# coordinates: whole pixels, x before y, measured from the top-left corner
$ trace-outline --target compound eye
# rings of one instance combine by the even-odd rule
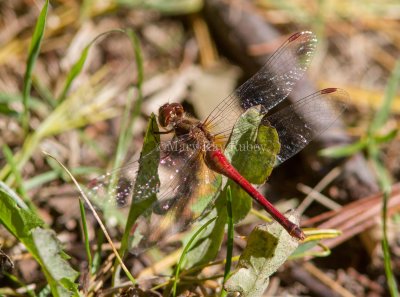
[[[168,104],[165,104],[159,108],[158,120],[160,125],[163,127],[167,127],[169,123],[170,119],[170,115],[172,111],[170,104],[166,103]]]

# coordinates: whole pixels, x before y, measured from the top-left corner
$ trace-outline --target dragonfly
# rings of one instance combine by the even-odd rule
[[[134,205],[136,213],[141,212],[137,217],[131,232],[138,250],[144,249],[158,243],[164,238],[180,231],[209,211],[222,187],[221,176],[231,180],[247,193],[293,237],[299,240],[304,240],[306,236],[300,226],[292,222],[283,214],[253,185],[234,167],[224,153],[249,127],[244,124],[238,124],[243,113],[257,107],[263,124],[273,126],[279,137],[280,149],[274,162],[280,164],[302,150],[313,138],[329,128],[346,108],[348,94],[343,90],[336,88],[323,89],[299,100],[271,115],[269,111],[284,100],[303,76],[312,59],[316,49],[317,39],[314,33],[306,31],[293,34],[272,54],[261,69],[231,94],[219,103],[204,120],[199,120],[188,114],[180,103],[167,103],[159,107],[158,118],[159,133],[170,137],[159,142],[154,149],[115,172],[96,179],[91,184],[90,197],[103,198],[114,201],[120,206]],[[312,124],[307,118],[318,118],[318,124]],[[155,171],[145,169],[156,162]]]

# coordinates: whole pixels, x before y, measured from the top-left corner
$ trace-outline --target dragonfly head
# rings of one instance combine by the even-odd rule
[[[166,103],[159,108],[158,118],[159,124],[163,127],[167,127],[170,123],[175,121],[175,120],[183,117],[184,111],[183,106],[179,103]]]

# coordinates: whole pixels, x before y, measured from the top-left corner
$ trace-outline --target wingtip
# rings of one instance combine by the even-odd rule
[[[288,40],[291,42],[295,40],[300,37],[303,33],[304,32],[297,32],[290,36]]]
[[[288,39],[289,42],[293,42],[294,41],[300,37],[304,35],[307,35],[312,36],[312,39],[315,39],[316,42],[316,36],[313,32],[309,31],[299,31],[301,32],[297,32],[290,36]]]
[[[320,91],[321,94],[327,94],[335,92],[339,89],[338,88],[330,87],[332,88],[327,88]]]

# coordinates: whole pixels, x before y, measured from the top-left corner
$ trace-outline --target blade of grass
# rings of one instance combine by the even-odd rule
[[[138,93],[132,113],[130,114],[132,102],[131,96],[130,95],[126,105],[121,126],[121,131],[117,147],[116,156],[114,164],[114,169],[119,168],[121,165],[125,157],[129,147],[129,142],[132,137],[133,133],[133,123],[140,114],[143,97],[142,95],[143,73],[143,60],[140,46],[140,42],[135,33],[131,30],[127,30],[126,33],[130,39],[134,50],[136,64],[137,78],[137,87]]]
[[[17,192],[22,198],[29,206],[30,207],[32,207],[30,200],[27,195],[26,189],[25,189],[23,180],[19,170],[17,170],[15,162],[13,157],[13,153],[6,143],[3,147],[3,154],[11,168],[11,170],[15,177],[16,181],[16,186]]]
[[[399,130],[396,128],[383,135],[377,135],[373,138],[375,138],[375,143],[379,145],[379,144],[383,144],[391,141],[395,139],[395,138],[398,134]]]
[[[388,83],[386,88],[382,104],[375,116],[369,128],[369,135],[374,135],[386,122],[390,114],[392,104],[397,94],[400,80],[400,60],[398,60],[395,66]]]
[[[208,221],[195,232],[186,245],[179,260],[176,268],[174,281],[172,289],[172,296],[176,296],[177,283],[179,278],[180,269],[185,259],[185,256],[191,247],[194,241],[211,223],[217,219],[217,217],[214,217]]]
[[[89,237],[87,225],[85,208],[84,207],[84,203],[80,200],[79,199],[79,204],[81,217],[82,229],[84,237],[84,242],[86,254],[87,254],[88,266],[89,273],[91,273],[92,263],[92,257],[90,247]]]
[[[83,50],[78,60],[75,62],[67,76],[64,86],[57,100],[57,105],[61,103],[66,98],[66,94],[67,94],[72,84],[75,79],[81,72],[88,55],[89,50],[94,43],[98,40],[106,35],[107,35],[114,32],[123,32],[125,31],[119,29],[115,29],[103,33],[95,37]]]
[[[365,149],[368,143],[368,137],[362,137],[364,138],[360,138],[357,142],[351,144],[340,146],[335,146],[323,149],[317,153],[321,156],[333,158],[341,158],[351,156]]]
[[[30,96],[28,104],[29,109],[39,116],[42,117],[46,116],[49,112],[47,105],[40,99],[36,97]],[[11,104],[18,102],[23,102],[23,99],[22,94],[12,94],[0,92],[0,103],[4,106],[11,107],[11,110],[17,112],[13,108]],[[19,112],[17,115],[22,120],[22,116]]]
[[[308,257],[326,257],[330,255],[331,254],[331,250],[326,246],[321,243],[313,242],[308,242],[306,243],[302,243],[292,254],[289,258],[291,260]],[[321,251],[318,251],[314,249],[313,248],[318,245],[321,249]]]
[[[30,190],[38,187],[44,184],[55,180],[60,177],[58,172],[51,170],[35,176],[28,180],[24,180],[24,186],[26,190]],[[77,175],[86,175],[89,173],[94,173],[92,172],[100,173],[100,169],[95,167],[89,167],[81,166],[83,167],[78,167],[71,169],[72,174]]]
[[[43,98],[43,102],[45,102],[52,108],[54,108],[56,106],[56,102],[54,97],[50,90],[43,84],[42,84],[41,80],[34,75],[32,75],[32,83],[35,90],[38,93],[40,98]]]
[[[231,189],[229,186],[227,189],[227,211],[228,215],[227,220],[228,229],[227,236],[228,234],[227,241],[227,252],[225,269],[224,274],[224,282],[225,282],[229,274],[231,267],[233,250],[234,228],[233,219],[232,202],[232,198]]]
[[[26,135],[29,129],[29,120],[30,116],[29,107],[29,100],[32,81],[32,72],[39,53],[40,48],[42,40],[44,35],[44,31],[46,23],[46,20],[48,9],[49,0],[46,0],[37,21],[31,42],[28,55],[27,66],[24,78],[23,91],[23,104],[24,110],[23,112],[22,125]]]
[[[21,281],[14,275],[8,273],[4,273],[4,276],[14,283],[18,285],[18,287],[22,287],[26,290],[26,294],[31,297],[36,297],[36,295],[34,291],[32,290],[25,284]],[[0,292],[0,296],[2,293],[3,292]]]
[[[398,291],[397,284],[394,276],[391,262],[390,249],[388,241],[387,230],[387,206],[391,191],[391,182],[387,172],[384,167],[381,163],[379,159],[379,150],[377,146],[371,144],[369,147],[369,154],[372,161],[376,170],[379,184],[383,193],[382,220],[383,237],[381,242],[384,258],[384,263],[387,282],[391,296],[394,297],[399,297]]]
[[[102,259],[101,255],[102,253],[102,248],[101,250],[102,245],[104,242],[104,235],[99,229],[96,234],[97,242],[96,240],[97,248],[94,254],[91,270],[91,274],[94,274],[98,272],[100,268]]]
[[[33,212],[38,213],[36,207],[31,201],[27,193],[27,191],[25,183],[21,175],[20,170],[17,169],[16,162],[15,162],[13,154],[10,148],[5,144],[3,148],[3,155],[4,155],[6,159],[8,164],[10,165],[11,171],[15,178],[16,182],[16,184],[17,192],[26,204]]]
[[[224,274],[223,284],[225,283],[229,275],[231,267],[232,261],[233,248],[234,230],[233,220],[232,205],[232,197],[231,190],[230,186],[228,186],[226,194],[227,208],[227,223],[228,227],[227,236],[227,246],[226,261],[225,265]],[[222,287],[221,293],[220,296],[223,297],[227,295],[227,294],[226,290]]]
[[[168,0],[170,1],[158,0],[147,1],[139,0],[118,0],[118,4],[128,5],[131,7],[138,7],[146,9],[155,10],[159,11],[161,13],[169,15],[179,15],[186,14],[195,13],[201,10],[203,5],[203,0]]]

